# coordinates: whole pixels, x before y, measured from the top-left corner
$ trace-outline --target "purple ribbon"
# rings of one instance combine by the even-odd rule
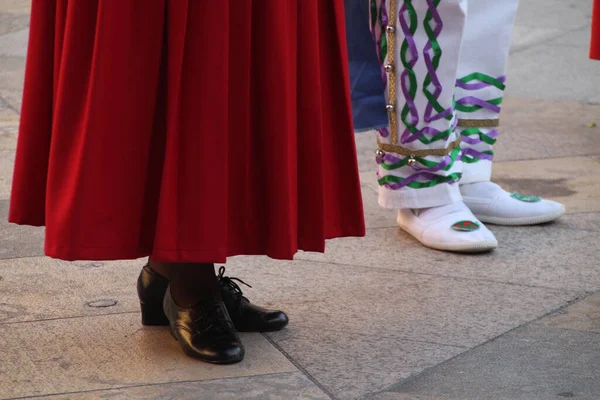
[[[457,104],[468,106],[472,105],[476,105],[494,112],[498,113],[502,110],[501,109],[500,107],[493,104],[491,104],[483,100],[476,97],[471,96],[467,96],[457,100]]]
[[[377,130],[380,136],[385,138],[389,137],[390,133],[389,134],[389,129],[386,127],[385,127]]]
[[[408,62],[410,68],[412,69],[418,61],[419,55],[416,44],[404,15],[407,11],[406,3],[405,5],[404,3],[399,13],[400,24],[410,51],[411,58]],[[408,69],[405,69],[401,75],[401,86],[404,97],[406,101],[406,104],[410,112],[411,118],[410,125],[417,125],[419,121],[418,111],[410,93],[410,81]]]
[[[427,180],[432,180],[439,177],[439,175],[427,172],[419,172],[408,177],[396,183],[391,184],[386,182],[385,186],[390,189],[395,190],[400,189],[421,178]],[[448,184],[453,184],[457,181],[449,181]],[[379,172],[377,175],[379,179],[381,178]]]
[[[491,84],[486,82],[468,83],[463,82],[459,80],[456,81],[456,86],[466,90],[477,90],[485,88],[486,88],[493,85]],[[504,84],[506,81],[506,76],[501,76],[495,79],[499,80],[498,81]]]
[[[429,135],[433,136],[437,135],[442,132],[432,127],[424,127],[417,133],[413,134],[406,128],[401,137],[401,144],[411,143],[417,140],[424,135]]]
[[[475,158],[492,161],[493,159],[493,155],[481,153],[471,148],[465,148],[467,149],[462,149],[462,156],[469,156]]]

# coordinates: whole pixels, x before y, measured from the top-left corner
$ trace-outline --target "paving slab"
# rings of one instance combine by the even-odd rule
[[[412,381],[401,383],[387,391],[387,396],[373,396],[372,399],[385,400],[409,399],[464,400],[541,400],[571,398],[586,400],[597,400],[600,392],[600,335],[596,333],[580,332],[571,330],[551,329],[538,326],[526,326],[461,355],[450,361],[431,369]]]
[[[9,206],[9,200],[0,200],[0,259],[18,258],[22,257],[43,256],[44,229],[26,226],[18,226],[7,222]]]
[[[560,311],[533,323],[534,326],[543,326],[553,328],[557,328],[596,333],[600,334],[600,292],[586,298]]]
[[[132,313],[139,321],[139,305],[136,293],[136,280],[144,261],[94,262],[80,262],[70,263],[43,257],[0,260],[0,293],[0,324],[30,321],[121,313]]]
[[[297,362],[337,399],[357,399],[370,392],[377,391],[459,354],[465,350],[461,348],[409,341],[379,335],[377,338],[368,334],[353,333],[343,330],[336,332],[314,329],[315,330],[295,333],[289,338],[276,341],[277,345]]]
[[[378,168],[375,159],[375,152],[377,148],[377,133],[373,130],[363,132],[355,133],[355,138],[356,142],[358,162],[360,171],[374,171]]]
[[[589,32],[592,6],[592,0],[539,0],[537,1],[521,1],[517,19],[508,71],[508,84],[506,92],[507,96],[518,96],[522,97],[600,102],[600,98],[594,88],[600,87],[600,63],[588,60],[589,35],[586,36],[584,32]],[[569,35],[573,35],[582,42],[573,46],[566,47],[560,42]],[[530,115],[534,118],[535,112]]]
[[[451,346],[466,347],[474,346],[538,317],[561,307],[577,297],[578,292],[563,291],[503,284],[494,282],[478,281],[376,269],[359,268],[341,265],[298,263],[270,265],[262,279],[256,279],[265,295],[272,299],[278,299],[271,291],[281,292],[277,304],[289,313],[291,322],[289,328],[273,335],[274,340],[293,340],[299,334],[330,331],[340,334],[350,333],[372,335],[371,345],[384,338],[422,342]],[[251,276],[241,268],[234,268],[241,274]],[[269,286],[265,288],[263,282],[269,282]]]
[[[241,398],[251,400],[329,400],[329,397],[301,373],[279,373],[273,374],[247,377],[220,379],[207,381],[149,385],[138,387],[67,394],[54,396],[30,397],[31,400],[102,400],[106,399],[115,400],[147,399],[206,400],[236,400]]]
[[[4,12],[5,5],[0,5],[0,37],[14,32],[23,30],[29,26],[30,18],[29,13],[21,11],[19,12]],[[3,4],[4,2],[7,0],[3,0]]]
[[[2,91],[0,88],[0,126],[13,125],[11,126],[18,125],[19,121],[19,111],[10,104],[8,100],[2,97]]]
[[[10,193],[12,182],[15,157],[15,150],[0,150],[0,200],[4,200],[10,198]]]
[[[590,23],[579,29],[562,34],[557,38],[551,41],[550,44],[553,46],[564,46],[581,48],[584,51],[588,51],[589,49],[591,34],[591,20]]]
[[[29,13],[31,6],[31,0],[3,0],[0,4],[0,12],[15,13]]]
[[[396,210],[388,209],[379,206],[378,199],[378,194],[373,188],[373,181],[377,179],[375,177],[374,172],[365,173],[365,182],[361,183],[362,194],[365,219],[367,229],[396,226]],[[374,185],[377,185],[376,180]]]
[[[493,168],[493,180],[509,191],[515,191],[525,194],[534,194],[557,201],[565,205],[568,211],[572,213],[591,212],[600,212],[600,165],[595,159],[588,157],[570,157],[561,158],[504,162],[496,163]]]
[[[9,124],[3,125],[0,121],[0,150],[12,150],[16,149],[18,130],[18,126],[14,124]]]
[[[387,385],[409,376],[528,321],[564,305],[577,295],[569,292],[401,273],[394,271],[371,271],[346,266],[301,262],[277,262],[261,257],[236,257],[229,263],[227,273],[248,281],[256,288],[243,290],[256,303],[285,310],[290,315],[291,323],[285,330],[272,334],[271,338],[318,381],[346,398],[356,394],[382,389]],[[141,262],[69,263],[42,258],[0,261],[0,285],[3,295],[0,310],[0,326],[25,326],[42,323],[35,320],[68,321],[77,324],[84,315],[96,318],[124,318],[140,330],[138,308],[134,284]],[[359,355],[362,361],[356,367],[348,360]],[[63,326],[54,331],[55,336],[70,328]],[[115,305],[105,308],[88,306],[95,301],[99,305]]]
[[[260,334],[241,334],[248,353],[242,363],[226,366],[203,363],[186,356],[166,328],[142,328],[136,315],[121,314],[25,323],[0,324],[0,364],[2,371],[0,375],[0,398],[41,395],[116,388],[130,386],[208,380],[230,377],[249,376],[298,371],[295,367]]]
[[[600,85],[600,62],[589,60],[589,52],[582,48],[575,47],[553,46],[549,44],[536,46],[511,55],[508,70],[508,80],[506,95],[521,97],[540,98],[559,100],[576,100],[584,102],[595,101],[598,95],[597,89]],[[533,114],[531,118],[536,118]]]
[[[559,101],[545,100],[507,96],[503,105],[501,120],[500,135],[494,150],[496,162],[507,161],[545,159],[543,158],[561,158],[579,156],[600,155],[600,105],[593,105],[572,101]],[[588,124],[594,122],[599,126],[589,129]]]
[[[298,261],[290,262],[277,262],[261,257],[237,257],[229,262],[227,273],[249,282],[255,289],[244,289],[245,293],[258,304],[282,309],[289,313],[291,321],[290,328],[278,333],[277,340],[292,337],[297,331],[318,330],[344,331],[420,341],[463,347],[478,344],[530,320],[560,307],[577,296],[578,292],[516,286],[492,282],[476,282],[468,280],[347,266]],[[0,310],[0,324],[116,313],[132,313],[139,319],[139,306],[135,290],[135,283],[143,260],[99,263],[82,262],[70,263],[39,257],[0,261],[0,284],[3,304]],[[373,302],[373,298],[386,298],[385,302]]]
[[[512,284],[591,292],[600,289],[600,270],[597,266],[597,225],[600,218],[596,215],[589,215],[589,221],[583,216],[575,218],[567,215],[557,224],[527,227],[503,227],[489,225],[499,241],[499,248],[489,253],[473,254],[447,253],[426,248],[399,228],[385,228],[368,230],[366,238],[335,240],[328,242],[325,254],[303,253],[297,255],[298,259],[340,264],[357,265],[373,269],[394,270],[439,276],[458,277],[476,280],[487,280]]]
[[[0,96],[2,103],[3,108],[7,108],[13,111],[18,114],[20,114],[21,107],[22,101],[22,89],[0,89]],[[16,121],[18,126],[19,119],[14,117],[12,120]],[[5,121],[4,125],[5,124],[9,121]],[[8,120],[8,118],[5,119]]]
[[[592,234],[596,232],[600,232],[600,213],[581,213],[579,214],[568,214],[553,223],[548,225],[550,227],[560,229],[568,229],[573,230],[586,231]]]
[[[517,25],[514,29],[512,37],[510,50],[512,54],[526,50],[542,43],[548,43],[549,41],[553,41],[560,37],[564,32],[564,28],[521,25]]]
[[[0,55],[0,89],[7,89],[19,91],[23,91],[23,89],[25,58],[17,56],[6,56]]]
[[[559,29],[566,31],[576,29],[584,25],[589,25],[591,14],[593,0],[530,0],[530,1],[520,1],[516,21],[517,28],[524,26],[528,27],[551,28]]]
[[[4,34],[0,36],[0,55],[6,56],[25,57],[27,53],[27,47],[29,35],[29,29],[21,29]],[[19,18],[16,20],[20,22]],[[0,18],[1,20],[1,13]]]

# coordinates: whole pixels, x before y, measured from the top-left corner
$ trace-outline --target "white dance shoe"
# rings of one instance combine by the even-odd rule
[[[535,196],[526,196],[516,193],[509,193],[493,182],[478,182],[459,186],[466,205],[480,221],[493,224],[514,226],[519,225],[531,225],[545,223],[555,220],[565,214],[565,207],[560,203]]]
[[[497,247],[498,243],[492,232],[488,230],[482,222],[478,220],[463,202],[461,201],[443,206],[423,209],[400,209],[397,218],[397,222],[400,227],[414,237],[424,245],[428,247],[440,250],[460,252],[482,252],[489,251]]]

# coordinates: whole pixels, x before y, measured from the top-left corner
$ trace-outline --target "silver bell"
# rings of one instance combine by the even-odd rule
[[[381,158],[385,156],[385,152],[383,150],[379,149],[377,149],[375,153],[377,158]]]
[[[392,104],[387,104],[386,106],[386,110],[389,112],[393,112],[395,110],[395,106]]]
[[[414,155],[410,155],[407,163],[410,167],[414,167],[417,163],[417,161]]]

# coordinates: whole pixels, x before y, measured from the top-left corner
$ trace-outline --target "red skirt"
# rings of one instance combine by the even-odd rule
[[[590,58],[600,60],[600,0],[595,0],[593,5],[592,28],[591,39],[591,43]]]
[[[33,0],[26,77],[9,221],[20,224],[46,226],[45,254],[65,260],[100,260],[131,259],[151,255],[160,262],[221,262],[233,255],[265,255],[279,259],[290,259],[298,250],[323,251],[325,239],[365,234],[350,107],[343,7],[343,0],[234,0],[212,1],[182,0]]]

